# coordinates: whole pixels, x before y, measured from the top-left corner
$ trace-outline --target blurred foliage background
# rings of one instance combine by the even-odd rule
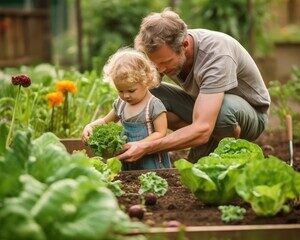
[[[134,38],[138,31],[142,18],[153,11],[160,11],[168,7],[178,12],[190,28],[206,28],[227,33],[240,41],[254,57],[263,57],[269,55],[274,47],[274,42],[279,41],[300,42],[300,15],[299,11],[300,0],[181,0],[55,0],[1,0],[0,9],[15,8],[26,10],[44,8],[50,12],[51,48],[51,64],[65,66],[76,66],[80,70],[91,70],[95,64],[101,69],[108,57],[120,47],[125,46],[132,46]]]

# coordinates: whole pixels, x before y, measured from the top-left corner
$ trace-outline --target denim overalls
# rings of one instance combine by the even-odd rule
[[[132,142],[141,140],[145,138],[150,135],[153,131],[153,124],[150,118],[149,113],[149,106],[153,96],[149,100],[147,104],[145,114],[146,122],[132,122],[124,120],[123,113],[126,104],[123,100],[120,105],[120,109],[121,121],[124,128],[124,134],[128,137],[128,142]],[[161,153],[146,155],[140,159],[134,162],[128,162],[122,161],[122,170],[132,170],[153,169],[170,168],[171,166],[169,155],[166,151],[165,153]]]

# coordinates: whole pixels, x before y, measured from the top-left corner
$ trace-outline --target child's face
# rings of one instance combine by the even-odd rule
[[[118,94],[121,99],[127,102],[131,105],[134,105],[138,103],[142,100],[143,100],[147,93],[148,89],[146,86],[141,83],[130,83],[126,82],[116,81],[115,84],[116,89],[118,90]]]

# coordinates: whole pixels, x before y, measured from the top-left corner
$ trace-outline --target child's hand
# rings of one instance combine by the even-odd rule
[[[84,129],[82,135],[82,140],[85,144],[92,133],[93,129],[93,127],[89,124],[87,124]]]

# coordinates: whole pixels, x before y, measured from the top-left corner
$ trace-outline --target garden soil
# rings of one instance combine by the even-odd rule
[[[153,206],[147,206],[145,215],[141,221],[151,226],[159,227],[166,226],[168,221],[176,220],[187,226],[210,226],[233,225],[289,224],[300,224],[300,203],[296,201],[290,202],[291,210],[289,213],[280,212],[276,216],[270,217],[259,217],[254,213],[249,205],[241,200],[238,200],[232,204],[237,205],[246,209],[246,212],[243,220],[227,223],[221,221],[221,213],[216,206],[209,206],[204,204],[199,200],[197,200],[189,190],[181,184],[179,174],[176,169],[170,169],[168,170],[157,170],[157,174],[167,180],[169,188],[166,194],[162,197],[158,198],[157,204]],[[124,172],[120,174],[119,178],[122,182],[122,188],[125,192],[124,196],[117,198],[121,206],[126,212],[130,206],[141,202],[138,193],[140,186],[138,178],[144,171],[132,171],[130,172]],[[263,148],[265,156],[273,155],[289,163],[289,148],[288,141],[284,134],[276,133],[265,133],[256,142]],[[294,168],[300,172],[300,143],[294,143]],[[172,152],[173,161],[177,159],[185,156],[186,152]]]

